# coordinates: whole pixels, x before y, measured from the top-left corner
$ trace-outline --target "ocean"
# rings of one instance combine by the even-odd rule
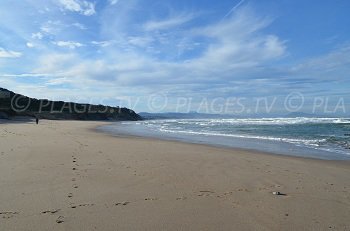
[[[308,118],[300,117],[298,118],[266,118],[226,119],[173,119],[151,120],[132,122],[118,122],[99,128],[104,131],[116,135],[129,135],[149,137],[193,143],[199,143],[223,147],[240,148],[285,155],[297,156],[331,160],[350,160],[350,118]]]

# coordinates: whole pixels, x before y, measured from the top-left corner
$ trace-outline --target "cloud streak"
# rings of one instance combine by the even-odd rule
[[[56,41],[58,42],[54,42],[52,43],[60,47],[66,47],[70,49],[73,49],[78,48],[84,46],[82,43],[71,41]]]
[[[110,5],[114,5],[118,3],[120,1],[118,0],[108,0],[110,4]]]
[[[166,30],[183,25],[190,21],[194,18],[194,15],[192,14],[179,14],[179,15],[161,20],[149,21],[144,24],[144,30],[148,31],[161,30]]]
[[[13,51],[9,50],[5,50],[5,49],[0,47],[0,58],[18,58],[22,56],[22,53],[20,52]]]
[[[235,11],[239,8],[237,7],[239,7],[246,1],[244,0],[240,0],[237,4],[233,6],[230,10],[223,18],[224,19],[228,17],[230,15]]]

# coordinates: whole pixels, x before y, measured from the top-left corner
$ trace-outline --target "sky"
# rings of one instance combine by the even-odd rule
[[[239,113],[243,114],[264,113],[280,114],[296,111],[350,115],[350,0],[336,0],[309,1],[301,0],[224,0],[218,1],[198,0],[26,0],[0,0],[0,86],[31,97],[125,106],[137,111],[160,112],[171,111],[184,112],[193,111],[211,113]]]

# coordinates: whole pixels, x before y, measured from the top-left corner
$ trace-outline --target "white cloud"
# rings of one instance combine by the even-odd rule
[[[61,0],[59,1],[67,10],[80,12],[82,10],[80,4],[74,0]]]
[[[329,53],[329,54],[313,58],[305,61],[301,64],[296,66],[293,70],[297,71],[304,70],[317,70],[321,72],[323,72],[320,70],[333,70],[339,68],[343,66],[347,66],[350,67],[350,45],[346,45],[342,47],[341,47],[334,51]]]
[[[49,73],[55,75],[60,75],[60,73],[64,70],[68,69],[71,65],[79,59],[77,55],[70,53],[68,54],[51,53],[40,56],[37,61],[37,68],[33,70],[33,73],[38,74],[45,73]]]
[[[54,44],[61,47],[67,47],[71,49],[73,49],[84,46],[84,45],[78,42],[70,41],[56,41],[58,42],[53,42],[53,44]]]
[[[23,53],[14,51],[8,50],[6,50],[0,47],[0,58],[18,58],[22,56],[22,54]]]
[[[50,74],[45,74],[39,73],[41,74],[37,73],[39,74],[35,73],[24,73],[20,74],[0,74],[1,77],[20,77],[18,78],[25,77],[43,77],[54,76]]]
[[[34,47],[34,44],[29,42],[27,42],[26,45],[27,47],[32,48]]]
[[[43,36],[43,32],[45,34],[53,34],[53,35],[57,34],[61,31],[63,26],[62,22],[57,20],[55,21],[49,20],[41,25],[40,29],[42,33],[38,32],[37,34],[41,33],[40,34],[40,40]]]
[[[45,84],[48,86],[55,86],[64,84],[72,82],[68,79],[69,78],[57,76],[56,78],[49,78]]]
[[[144,47],[148,45],[149,44],[155,40],[151,37],[142,37],[130,36],[132,37],[128,37],[128,43],[135,46]]]
[[[86,16],[90,16],[95,14],[96,13],[95,8],[95,3],[92,3],[88,1],[76,0],[59,0],[59,3],[63,6],[65,10],[68,10],[73,12],[77,12]]]
[[[306,79],[314,81],[337,81],[342,80],[349,79],[350,67],[350,45],[345,45],[341,47],[326,54],[304,60],[297,65],[294,66],[289,69],[289,76],[293,76],[293,80],[297,81],[299,78]]]
[[[110,40],[108,41],[92,41],[91,44],[102,47],[106,47],[111,45],[116,41]]]
[[[286,45],[275,35],[264,33],[263,30],[270,24],[270,20],[260,18],[248,10],[240,9],[229,18],[206,26],[187,29],[171,34],[171,29],[162,33],[144,33],[133,36],[126,33],[119,37],[115,35],[112,40],[93,41],[89,43],[96,46],[105,47],[113,45],[113,49],[104,49],[103,57],[99,60],[80,58],[77,52],[75,58],[67,59],[47,57],[43,58],[45,64],[39,63],[41,67],[52,66],[52,73],[60,73],[69,79],[75,75],[73,82],[77,86],[81,83],[81,79],[77,80],[77,75],[86,80],[102,83],[132,86],[156,88],[161,85],[170,84],[174,86],[184,84],[226,84],[231,81],[241,81],[257,73],[258,67],[263,75],[266,63],[284,56],[286,52]],[[71,41],[59,41],[54,44],[72,49],[84,45]],[[149,28],[165,28],[170,26],[179,25],[179,20],[175,23],[154,24]],[[188,52],[197,54],[193,56],[184,56],[189,60],[175,59],[179,55]],[[160,54],[145,51],[152,46],[157,48]],[[41,73],[51,73],[49,70],[42,70]],[[169,58],[165,56],[169,54],[174,56]],[[198,40],[198,37],[205,40]]]
[[[39,39],[40,41],[43,37],[43,36],[41,32],[36,32],[38,33],[32,33],[31,37],[34,39]]]
[[[108,0],[111,5],[114,5],[118,3],[120,1],[118,0]]]
[[[150,21],[144,24],[143,28],[147,31],[160,30],[164,30],[179,26],[184,24],[190,21],[194,18],[194,15],[192,14],[180,14],[176,16],[168,18],[164,20],[152,21]]]
[[[71,25],[77,28],[82,30],[86,30],[87,29],[83,24],[79,23],[74,23]]]
[[[229,71],[236,70],[243,68],[249,68],[261,65],[268,61],[278,58],[281,58],[286,52],[286,47],[283,40],[282,42],[276,35],[265,34],[260,32],[271,23],[271,20],[258,18],[247,8],[242,8],[233,15],[232,17],[218,23],[194,30],[195,35],[204,36],[212,39],[217,42],[212,42],[204,52],[201,57],[195,60],[190,60],[188,64],[196,66],[199,69],[227,71],[221,75],[226,75],[230,73]],[[235,74],[231,74],[233,79],[234,75]]]

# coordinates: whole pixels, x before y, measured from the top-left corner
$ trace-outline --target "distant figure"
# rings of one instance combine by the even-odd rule
[[[40,123],[39,122],[39,118],[37,116],[36,118],[36,124]]]

